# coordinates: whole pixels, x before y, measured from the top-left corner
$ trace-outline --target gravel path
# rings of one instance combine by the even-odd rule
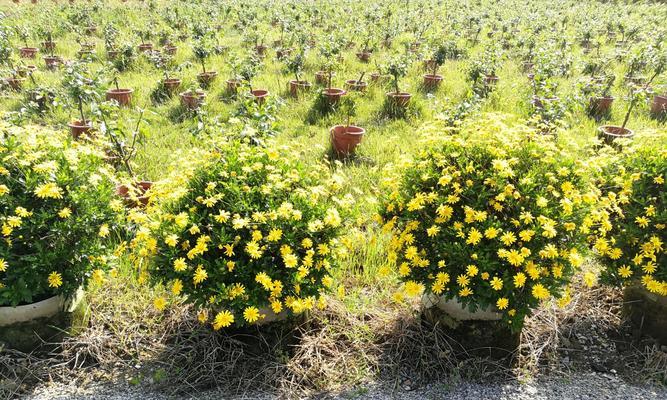
[[[587,399],[604,400],[613,399],[662,400],[667,399],[667,387],[636,386],[626,383],[612,375],[591,373],[561,380],[546,380],[525,384],[516,383],[500,384],[474,384],[462,383],[454,385],[437,384],[412,391],[399,391],[394,393],[381,387],[361,387],[336,395],[323,395],[312,398],[337,400],[350,399],[387,400],[391,399],[412,400],[435,400],[439,399],[456,400],[468,399],[519,400],[566,399],[581,400]],[[84,389],[61,385],[47,385],[37,388],[34,393],[26,398],[32,400],[53,400],[57,399],[78,400],[129,400],[133,399],[150,400],[192,399],[211,400],[227,399],[232,400],[262,400],[274,398],[266,395],[231,396],[215,391],[203,392],[196,395],[176,397],[148,391],[140,387],[124,385],[94,385]]]

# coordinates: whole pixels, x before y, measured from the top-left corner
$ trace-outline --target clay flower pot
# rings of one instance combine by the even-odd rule
[[[556,101],[560,99],[557,97],[552,97],[548,98],[536,96],[533,96],[531,103],[535,108],[542,109],[546,106],[544,105]]]
[[[522,64],[522,68],[523,72],[528,72],[533,70],[534,64],[535,63],[529,62],[523,62]]]
[[[56,42],[52,41],[45,41],[41,43],[41,48],[45,51],[50,52],[54,50],[55,50],[56,44]]]
[[[390,101],[391,105],[402,108],[405,108],[408,104],[411,98],[411,94],[404,92],[387,92],[386,95]]]
[[[330,135],[332,146],[337,155],[344,157],[354,153],[358,145],[360,144],[365,133],[365,129],[356,126],[336,125],[330,129]]]
[[[315,82],[318,84],[327,84],[328,80],[328,73],[324,71],[319,71],[315,73]],[[331,77],[335,77],[335,73],[331,75],[333,76]]]
[[[88,26],[85,28],[85,32],[87,35],[91,35],[96,33],[97,31],[97,27],[95,26]]]
[[[21,58],[31,58],[29,59],[35,58],[35,55],[40,51],[36,48],[28,47],[24,47],[19,49],[19,54]]]
[[[209,86],[215,79],[217,75],[217,71],[209,71],[205,72],[202,72],[197,75],[197,79],[200,84],[205,87]]]
[[[436,74],[426,74],[424,75],[423,76],[423,82],[424,86],[428,89],[433,89],[438,87],[442,81],[443,79],[442,75]]]
[[[153,44],[151,43],[140,43],[138,47],[139,51],[144,53],[149,52],[153,50]]]
[[[107,59],[111,61],[115,60],[118,56],[119,55],[119,51],[115,50],[108,50],[107,53]]]
[[[594,115],[606,115],[610,113],[612,104],[615,98],[610,96],[605,97],[594,97],[590,99],[588,110]]]
[[[667,95],[654,95],[653,100],[651,106],[651,113],[656,116],[659,116],[667,114]]]
[[[257,44],[254,48],[255,52],[260,56],[264,56],[265,53],[267,49],[267,46],[262,44],[258,45]]]
[[[175,55],[178,48],[176,46],[170,45],[168,45],[163,48],[165,54],[171,55]]]
[[[361,52],[357,52],[356,55],[357,57],[360,61],[365,63],[368,62],[372,53],[368,51],[363,51]]]
[[[127,206],[130,207],[146,206],[149,200],[149,196],[145,194],[152,188],[153,183],[149,181],[139,181],[130,185],[124,184],[118,185],[116,188],[116,195],[122,198]]]
[[[43,58],[47,69],[52,71],[56,69],[61,62],[61,58],[56,56],[45,56]]]
[[[286,49],[282,49],[276,50],[276,55],[277,59],[281,60],[286,57],[287,57],[291,54],[292,50],[293,49],[288,48]]]
[[[335,104],[339,102],[341,97],[347,94],[345,93],[348,93],[344,90],[339,88],[327,88],[321,91],[322,95],[326,97],[327,98],[327,102],[331,105]]]
[[[70,127],[72,138],[77,139],[83,134],[88,134],[92,128],[92,122],[88,120],[82,122],[82,121],[78,120],[74,120],[67,125]]]
[[[170,79],[165,79],[163,82],[164,87],[166,88],[169,93],[172,93],[176,91],[179,87],[181,83],[181,80],[176,78],[168,78]]]
[[[183,106],[191,110],[199,108],[203,102],[205,98],[205,93],[201,92],[185,92],[180,94],[181,102]]]
[[[300,93],[309,91],[311,87],[310,83],[306,81],[302,81],[292,80],[289,83],[289,87],[290,95],[294,97],[298,97]]]
[[[353,91],[357,91],[362,92],[366,91],[368,85],[367,82],[360,81],[356,80],[347,80],[346,82],[346,86],[348,90]]]
[[[19,92],[22,88],[23,83],[25,80],[25,78],[15,77],[5,78],[6,83],[15,91]]]
[[[79,288],[69,299],[62,296],[55,296],[36,302],[15,307],[7,306],[0,307],[0,340],[10,348],[29,353],[44,343],[57,343],[70,332],[83,328],[88,320],[84,317],[87,308],[82,300],[84,296],[83,288]]]
[[[226,81],[226,86],[228,94],[229,93],[236,93],[238,89],[241,84],[241,81],[236,79],[230,79]]]
[[[120,104],[118,105],[125,106],[129,106],[131,102],[132,97],[133,89],[109,89],[106,93],[106,100],[114,100]]]
[[[627,138],[631,138],[634,136],[634,132],[629,129],[620,127],[618,126],[606,125],[598,128],[598,135],[604,142],[608,144],[612,144],[616,139]]]
[[[257,104],[264,104],[265,101],[269,94],[269,91],[264,89],[253,89],[255,90],[251,90],[249,95],[252,97]]]
[[[494,75],[486,75],[484,78],[484,84],[490,86],[494,85],[499,81],[499,77],[498,77]]]

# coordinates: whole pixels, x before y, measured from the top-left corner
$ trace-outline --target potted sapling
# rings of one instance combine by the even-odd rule
[[[329,133],[332,147],[337,156],[342,157],[346,157],[354,153],[358,145],[360,144],[365,133],[365,129],[351,124],[351,118],[356,115],[356,104],[355,99],[351,96],[347,96],[337,103],[338,110],[345,116],[347,122],[343,125],[337,125],[331,128]]]
[[[239,67],[238,75],[243,84],[247,85],[248,89],[247,96],[255,100],[259,104],[263,104],[268,96],[269,95],[269,91],[265,89],[254,89],[252,85],[252,80],[257,74],[261,65],[261,62],[256,54],[250,54]]]
[[[295,78],[294,80],[290,80],[289,85],[289,91],[292,97],[298,97],[300,93],[308,91],[311,87],[311,84],[307,81],[301,79],[301,73],[303,72],[305,61],[305,50],[302,48],[301,50],[286,60],[285,66],[287,71],[292,74]]]
[[[610,93],[615,81],[615,75],[610,75],[605,77],[603,82],[599,83],[595,83],[593,88],[594,90],[593,95],[590,97],[587,111],[591,116],[596,117],[608,116],[610,113],[612,104],[615,99]]]
[[[360,49],[356,54],[357,58],[363,63],[367,63],[369,60],[374,48],[372,41],[372,35],[368,34],[362,45]]]
[[[84,104],[92,104],[100,99],[99,91],[98,76],[90,78],[82,63],[72,63],[66,68],[63,80],[63,86],[68,94],[69,100],[73,101],[79,113],[79,119],[74,119],[67,125],[70,127],[72,136],[76,139],[81,135],[89,133],[92,128],[92,122],[86,118],[84,111]]]
[[[129,106],[131,102],[132,97],[133,89],[125,88],[120,88],[118,81],[118,75],[113,77],[112,83],[114,84],[114,88],[106,90],[106,101],[113,101],[117,102],[121,106]]]
[[[448,49],[443,43],[435,48],[431,57],[429,65],[431,68],[430,73],[423,75],[424,83],[424,87],[428,90],[436,89],[439,86],[443,79],[442,75],[437,74],[438,70],[444,63],[447,57]]]
[[[346,81],[346,85],[347,89],[351,91],[364,92],[366,91],[368,84],[363,79],[366,73],[365,71],[362,71],[357,79],[348,80]]]
[[[385,68],[386,73],[392,77],[392,85],[393,91],[386,93],[386,95],[389,101],[389,105],[400,109],[405,108],[408,104],[411,98],[411,94],[401,91],[399,85],[400,79],[406,76],[408,71],[408,60],[406,55],[397,55],[391,58]]]
[[[191,110],[195,110],[199,108],[203,103],[206,97],[206,95],[204,91],[193,85],[185,91],[180,94],[181,103],[186,109]]]
[[[153,102],[157,104],[161,103],[169,99],[177,91],[181,84],[181,80],[170,75],[170,72],[173,67],[173,58],[165,54],[156,53],[151,54],[151,59],[156,68],[162,71],[163,78],[158,83],[156,88],[152,91],[150,96]],[[176,67],[179,71],[183,65]]]
[[[152,31],[151,28],[142,29],[135,31],[141,40],[141,42],[138,47],[139,51],[143,53],[151,52],[153,49],[153,45],[150,41],[151,33]]]
[[[28,45],[28,41],[30,37],[29,31],[24,27],[18,27],[14,29],[16,29],[16,33],[19,38],[23,42],[24,46],[19,49],[19,54],[21,58],[27,58],[31,59],[35,58],[36,54],[38,53],[39,49]]]
[[[211,50],[210,43],[206,40],[202,38],[194,45],[193,49],[193,53],[195,57],[198,61],[202,68],[202,72],[197,75],[197,79],[203,89],[208,88],[217,76],[217,71],[206,71],[206,60],[211,56]]]
[[[326,84],[330,85],[332,76],[335,75],[333,69],[337,64],[340,59],[340,55],[342,44],[341,39],[333,36],[334,35],[329,35],[318,49],[321,56],[324,60],[323,66],[324,66],[323,70],[317,71],[315,75],[315,80],[317,84],[325,85]]]

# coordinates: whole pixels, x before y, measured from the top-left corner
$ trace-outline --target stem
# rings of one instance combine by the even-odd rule
[[[200,59],[203,71],[203,73],[206,73],[205,64],[204,59],[202,58]]]
[[[81,123],[85,125],[85,121],[86,122],[83,110],[82,100],[80,96],[78,96],[78,106],[81,118]]]
[[[360,85],[366,72],[364,71],[363,71],[358,79],[357,78],[356,84]]]

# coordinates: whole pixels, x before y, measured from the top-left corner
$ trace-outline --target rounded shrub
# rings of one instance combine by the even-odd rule
[[[667,151],[659,146],[643,146],[615,157],[605,166],[600,184],[603,189],[602,206],[595,216],[595,221],[598,225],[594,235],[590,236],[591,245],[601,260],[605,268],[602,274],[603,282],[615,284],[625,284],[640,282],[648,291],[665,296],[667,292],[667,246],[666,242],[667,209]]]
[[[281,152],[240,143],[226,143],[219,146],[188,175],[177,195],[167,200],[143,222],[131,244],[140,260],[146,260],[146,270],[153,282],[163,284],[175,295],[183,296],[198,307],[200,320],[210,322],[215,329],[265,322],[301,313],[323,304],[322,291],[334,283],[329,273],[335,262],[334,255],[342,221],[316,171],[308,171]],[[164,300],[160,300],[156,306],[164,306]]]
[[[102,279],[107,261],[107,238],[116,227],[116,210],[123,207],[114,197],[113,171],[104,163],[104,153],[86,144],[71,141],[68,135],[38,127],[21,128],[0,126],[0,220],[2,240],[0,244],[0,305],[16,305],[35,302],[57,295],[70,296],[90,278]]]
[[[568,285],[575,270],[582,264],[586,229],[582,224],[591,206],[596,201],[597,192],[588,182],[585,166],[547,142],[542,143],[525,139],[516,140],[469,137],[465,140],[446,138],[422,151],[415,160],[407,165],[396,179],[388,181],[390,188],[383,202],[381,214],[385,230],[392,233],[388,259],[396,265],[398,273],[405,283],[398,297],[419,295],[425,291],[448,299],[456,299],[469,310],[488,309],[500,312],[513,329],[519,329],[527,315],[544,300],[554,297],[563,305],[570,300]]]

